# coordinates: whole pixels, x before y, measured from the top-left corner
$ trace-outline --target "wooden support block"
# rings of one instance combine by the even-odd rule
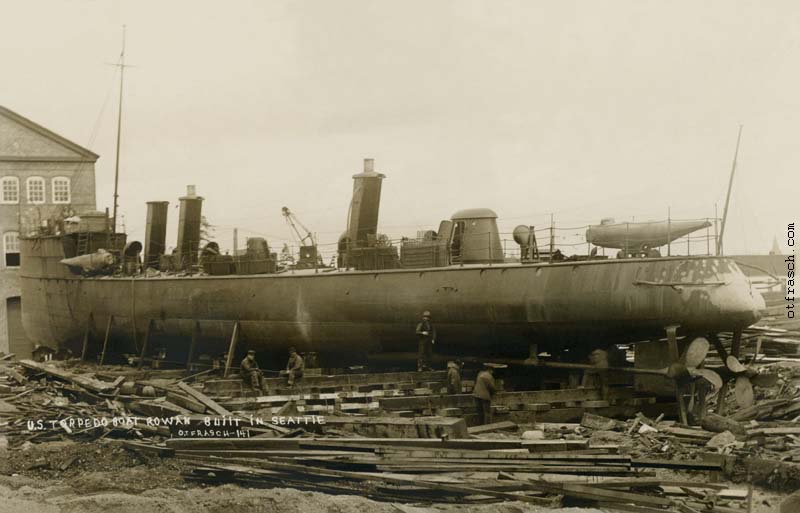
[[[518,428],[517,424],[507,421],[494,423],[471,427],[467,429],[468,433],[471,435],[490,432],[499,431],[516,431]]]
[[[587,408],[605,408],[610,406],[609,401],[603,400],[590,400],[582,402],[582,407]]]
[[[546,403],[523,403],[521,409],[527,411],[540,412],[544,412],[550,410],[550,405]]]
[[[460,408],[441,408],[436,411],[437,415],[445,417],[461,417],[463,414],[463,410]]]

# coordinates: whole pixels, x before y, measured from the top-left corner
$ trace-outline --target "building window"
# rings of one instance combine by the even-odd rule
[[[18,267],[20,264],[20,259],[19,238],[17,232],[8,232],[3,235],[3,247],[5,263],[5,267]]]
[[[52,187],[53,203],[59,204],[70,203],[71,199],[70,182],[69,178],[63,177],[56,177],[52,179]]]
[[[15,204],[19,202],[19,181],[17,177],[11,176],[5,176],[0,182],[0,203],[9,204]]]
[[[35,204],[41,204],[45,202],[45,180],[41,177],[31,177],[26,180],[27,198],[28,203]]]

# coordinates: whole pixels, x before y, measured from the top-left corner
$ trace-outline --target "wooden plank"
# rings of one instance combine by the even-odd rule
[[[515,431],[519,428],[516,423],[508,421],[503,421],[494,423],[471,427],[470,426],[467,430],[470,435],[492,432],[497,431],[501,431],[510,430]]]
[[[201,403],[207,406],[209,410],[219,415],[230,416],[232,413],[190,385],[183,382],[178,382],[178,387],[182,390]]]
[[[146,326],[145,330],[144,339],[137,368],[142,369],[144,362],[149,343],[151,328],[153,321],[152,319],[149,319]],[[134,327],[134,341],[135,339],[135,329]]]
[[[292,439],[256,437],[244,439],[215,439],[211,438],[193,439],[173,439],[167,441],[167,445],[171,447],[185,449],[193,447],[215,449],[219,448],[230,449],[260,449],[292,446],[310,449],[324,448],[328,449],[361,450],[369,452],[373,452],[376,447],[408,447],[487,450],[494,449],[516,449],[522,447],[520,440],[447,439],[435,438],[315,438]]]
[[[378,434],[378,436],[383,436],[403,438],[442,436],[446,435],[452,438],[466,438],[468,433],[465,421],[460,418],[430,416],[426,417],[407,418],[401,417],[361,417],[325,416],[325,425],[337,428],[347,427],[362,433]]]
[[[773,427],[771,428],[762,428],[752,429],[747,431],[748,436],[754,436],[765,435],[769,436],[780,435],[800,435],[800,427]]]
[[[167,447],[160,446],[139,442],[126,440],[122,442],[123,447],[137,452],[164,457],[174,456],[175,451]]]
[[[205,413],[206,409],[207,409],[205,405],[194,399],[177,393],[173,391],[169,391],[166,396],[167,400],[181,407],[197,413]]]
[[[105,334],[99,362],[100,366],[104,364],[106,354],[111,330],[113,324],[114,316],[110,315],[108,319]]]
[[[257,450],[271,450],[275,449],[286,450],[299,450],[301,439],[291,438],[277,438],[256,437],[244,439],[226,439],[220,438],[216,439],[204,438],[172,438],[165,441],[167,447],[180,451],[197,451],[201,450],[216,451]],[[251,443],[241,443],[247,441]]]
[[[304,375],[302,382],[303,388],[324,388],[339,387],[347,385],[362,386],[394,385],[403,383],[446,382],[446,371],[424,371],[422,372],[399,372],[325,375],[316,376]],[[265,382],[270,390],[285,387],[286,380],[279,378],[265,378]]]
[[[553,507],[560,503],[551,499],[519,495],[498,491],[444,483],[431,482],[412,478],[403,478],[383,476],[382,481],[398,484],[411,484],[435,490],[462,493],[466,495],[485,495],[506,500],[512,500]],[[368,481],[375,480],[374,476],[359,472],[314,468],[288,463],[268,461],[269,470],[284,470],[306,475],[349,478],[361,481]],[[260,469],[253,468],[252,472],[257,474]],[[224,465],[218,467],[225,469]]]
[[[234,325],[229,345],[228,351],[226,357],[226,362],[223,377],[228,377],[230,373],[232,366],[236,348],[238,342],[239,334],[239,323],[237,320]]]
[[[635,458],[630,461],[634,468],[662,468],[688,470],[722,470],[722,464],[715,462],[707,462],[680,460],[665,460]]]
[[[540,461],[547,460],[570,461],[584,461],[600,463],[609,462],[616,464],[621,463],[627,464],[631,462],[629,456],[600,454],[596,455],[590,454],[574,454],[567,452],[540,453],[489,451],[452,450],[432,449],[428,450],[393,448],[377,448],[375,453],[390,456],[396,456],[403,459],[414,458],[428,458],[440,460],[454,459],[473,460],[482,459],[487,460],[533,460]]]
[[[113,391],[116,387],[113,383],[104,382],[84,375],[79,375],[59,368],[52,365],[48,365],[30,360],[25,359],[18,362],[25,368],[42,372],[54,377],[64,380],[91,391],[100,393]]]
[[[377,464],[375,469],[382,470],[415,473],[436,473],[458,471],[469,469],[485,471],[502,471],[535,473],[594,476],[617,476],[636,475],[626,466],[595,466],[591,465],[581,466],[567,466],[562,464],[546,465],[521,464],[517,462],[511,462],[507,464],[502,464],[493,462],[480,464],[472,467],[467,466],[463,463],[424,463],[403,465],[399,464]]]

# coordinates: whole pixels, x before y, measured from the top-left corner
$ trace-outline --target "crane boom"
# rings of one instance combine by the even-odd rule
[[[289,208],[284,206],[282,209],[282,213],[293,230],[299,239],[301,245],[316,246],[316,242],[310,230],[297,218],[295,214],[290,211]],[[304,236],[298,228],[298,225],[306,233]]]

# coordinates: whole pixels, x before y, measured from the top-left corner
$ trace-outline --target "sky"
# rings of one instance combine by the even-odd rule
[[[204,198],[204,211],[222,248],[231,248],[233,227],[241,236],[265,236],[274,248],[293,240],[280,208],[287,205],[323,244],[334,243],[345,228],[354,174],[361,171],[363,157],[376,158],[376,170],[385,173],[379,231],[395,238],[438,227],[439,221],[464,208],[489,207],[498,212],[501,231],[508,234],[518,223],[546,227],[553,215],[560,243],[575,243],[582,253],[582,227],[613,216],[617,221],[707,218],[722,214],[739,124],[743,130],[725,238],[726,254],[767,253],[775,237],[784,251],[786,224],[797,221],[800,145],[800,4],[794,1],[494,0],[302,1],[0,0],[0,103],[100,155],[96,167],[98,208],[112,207],[119,72],[122,26],[126,25],[125,79],[120,166],[120,210],[130,237],[143,240],[146,200],[170,200],[169,243],[175,244],[177,200],[191,183]]]

